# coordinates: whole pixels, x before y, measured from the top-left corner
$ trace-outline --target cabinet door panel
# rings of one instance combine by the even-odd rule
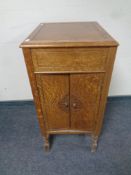
[[[103,78],[103,73],[98,73],[100,74],[91,73],[93,74],[71,74],[70,77],[70,102],[71,120],[71,127],[72,129],[76,129],[83,130],[92,131],[95,125],[95,118],[98,110],[100,97],[101,86]]]
[[[46,120],[48,129],[68,129],[69,127],[69,77],[68,75],[64,75],[40,74],[42,75],[37,75],[37,82],[40,93],[41,101],[42,106],[45,120]]]

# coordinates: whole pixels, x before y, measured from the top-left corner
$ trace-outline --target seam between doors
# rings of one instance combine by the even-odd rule
[[[69,129],[71,129],[71,97],[70,94],[71,96],[70,89],[70,76],[71,74],[68,75],[69,89]]]

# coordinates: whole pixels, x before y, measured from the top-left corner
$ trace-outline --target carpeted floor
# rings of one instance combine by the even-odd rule
[[[34,106],[32,102],[6,102],[0,103],[0,175],[131,175],[131,98],[130,97],[126,98],[112,98],[108,99],[107,107],[106,111],[105,118],[102,135],[101,135],[98,148],[96,153],[90,153],[90,137],[85,136],[81,135],[70,135],[54,136],[52,139],[52,147],[49,153],[45,153],[43,149],[43,140],[40,134]]]

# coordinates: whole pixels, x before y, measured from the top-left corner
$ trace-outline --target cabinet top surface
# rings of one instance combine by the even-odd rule
[[[118,45],[117,41],[110,36],[97,22],[67,22],[65,23],[41,23],[25,40],[21,43],[20,47],[30,47],[28,48],[37,47],[79,47],[106,46],[116,46]]]

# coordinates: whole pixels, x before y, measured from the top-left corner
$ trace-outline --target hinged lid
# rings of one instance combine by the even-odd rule
[[[70,22],[68,23],[41,23],[23,42],[20,46],[21,47],[28,47],[32,48],[33,47],[83,47],[102,46],[117,46],[118,44],[118,42],[111,37],[97,22]]]

